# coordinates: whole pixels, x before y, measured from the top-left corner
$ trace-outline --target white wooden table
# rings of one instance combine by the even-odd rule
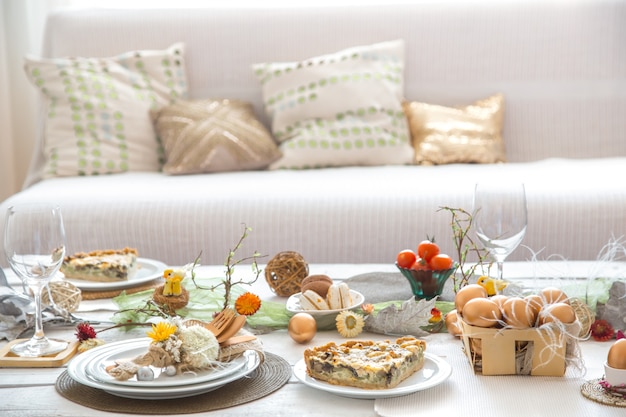
[[[610,344],[588,341],[580,343],[586,367],[586,375],[577,375],[569,369],[565,377],[488,376],[474,375],[461,349],[461,342],[446,333],[427,336],[428,352],[442,357],[452,365],[453,373],[447,381],[431,389],[395,399],[371,400],[345,398],[304,386],[293,377],[284,387],[264,398],[239,406],[201,414],[220,416],[353,416],[453,415],[464,416],[574,416],[578,417],[593,416],[614,417],[626,415],[626,409],[602,405],[585,398],[580,393],[580,387],[585,380],[602,377],[605,360]],[[110,416],[111,413],[84,407],[65,399],[55,391],[55,381],[64,368],[2,368],[0,372],[0,415],[4,417],[43,416]],[[260,336],[266,351],[281,355],[293,366],[301,357],[305,347],[343,339],[334,331],[320,331],[308,345],[301,345],[292,341],[284,329]],[[309,273],[327,273],[335,279],[346,278],[360,273],[378,271],[394,271],[393,265],[311,265]],[[79,315],[93,319],[108,319],[116,307],[109,299],[82,302]],[[136,329],[129,333],[115,330],[104,332],[101,337],[110,341],[145,336],[145,329]],[[285,302],[285,298],[274,296],[261,276],[252,289],[265,300]],[[47,329],[47,335],[73,339],[74,327]],[[203,267],[197,272],[216,277],[224,267]],[[510,271],[517,270],[521,277],[528,273],[527,264],[510,265]],[[386,339],[384,335],[362,334],[363,338]]]

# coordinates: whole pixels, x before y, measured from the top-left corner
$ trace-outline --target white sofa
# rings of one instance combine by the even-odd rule
[[[397,39],[405,40],[404,98],[442,105],[466,105],[500,91],[506,104],[503,134],[507,163],[477,164],[361,166],[300,170],[262,170],[175,176],[156,172],[132,172],[101,176],[78,176],[41,179],[42,155],[41,138],[25,188],[0,204],[0,218],[11,204],[39,200],[58,201],[64,213],[69,252],[128,246],[137,247],[141,255],[174,265],[190,262],[201,250],[203,264],[221,264],[247,224],[253,229],[242,250],[268,255],[287,250],[299,251],[310,263],[391,263],[400,249],[413,248],[428,235],[435,236],[445,252],[453,254],[449,214],[437,210],[441,206],[471,209],[474,183],[495,177],[525,182],[528,200],[528,230],[522,245],[509,259],[528,259],[535,251],[541,259],[556,255],[569,259],[594,259],[609,239],[626,234],[626,24],[626,3],[620,0],[570,1],[441,1],[412,4],[347,7],[220,8],[149,10],[76,10],[51,14],[47,24],[43,49],[46,57],[84,56],[105,57],[136,49],[163,49],[176,42],[184,42],[190,99],[217,97],[250,101],[260,119],[269,126],[269,120],[263,110],[261,87],[250,66],[258,62],[299,60],[353,46]]]

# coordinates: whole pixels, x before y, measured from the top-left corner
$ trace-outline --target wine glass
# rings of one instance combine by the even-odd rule
[[[35,301],[35,332],[33,337],[29,340],[14,344],[11,349],[14,354],[25,357],[36,357],[50,355],[64,350],[69,346],[67,342],[49,339],[44,335],[42,319],[41,296],[41,291],[59,270],[65,254],[65,233],[60,207],[47,203],[35,204],[14,205],[8,209],[5,224],[4,247],[8,262],[11,268],[29,289],[33,293]]]
[[[517,247],[525,235],[527,224],[527,205],[524,184],[517,183],[507,184],[479,183],[475,185],[473,208],[473,220],[476,233],[478,238],[497,263],[499,281],[503,279],[503,262]]]

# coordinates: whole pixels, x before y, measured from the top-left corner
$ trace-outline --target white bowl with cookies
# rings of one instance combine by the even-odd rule
[[[304,312],[309,314],[315,318],[318,329],[330,329],[335,327],[335,321],[336,317],[341,311],[348,310],[353,310],[359,308],[365,301],[364,297],[360,292],[350,289],[347,283],[343,282],[335,282],[329,277],[325,275],[310,275],[303,280],[301,284],[301,292],[291,295],[287,301],[286,306],[287,311],[294,314]]]

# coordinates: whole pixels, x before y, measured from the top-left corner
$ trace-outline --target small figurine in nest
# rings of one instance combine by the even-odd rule
[[[175,310],[185,307],[189,301],[189,292],[182,286],[182,281],[185,277],[187,273],[187,268],[181,269],[166,269],[163,274],[163,278],[165,279],[165,283],[156,288],[153,295],[153,300],[159,305],[167,307],[170,313],[174,313]]]

